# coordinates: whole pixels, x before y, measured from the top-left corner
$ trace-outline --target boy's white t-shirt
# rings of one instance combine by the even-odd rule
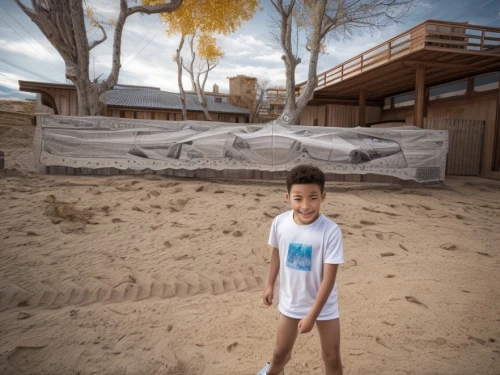
[[[301,319],[305,317],[312,307],[316,298],[322,278],[324,263],[331,264],[344,264],[342,234],[338,225],[328,218],[321,214],[311,225],[297,225],[293,218],[293,211],[289,211],[275,217],[271,227],[269,239],[269,245],[279,249],[280,263],[280,276],[279,311],[290,318]],[[317,320],[329,320],[339,318],[336,283]]]

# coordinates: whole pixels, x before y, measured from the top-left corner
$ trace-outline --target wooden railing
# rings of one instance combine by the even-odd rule
[[[316,89],[324,88],[371,69],[415,51],[428,47],[437,48],[444,50],[494,53],[500,54],[500,28],[472,25],[461,23],[430,20],[424,22],[405,32],[357,56],[318,75],[318,83]],[[307,83],[306,81],[296,85],[296,92],[298,96]]]
[[[283,102],[286,98],[286,90],[282,89],[269,89],[267,90],[266,91],[266,97],[268,101],[283,100]]]

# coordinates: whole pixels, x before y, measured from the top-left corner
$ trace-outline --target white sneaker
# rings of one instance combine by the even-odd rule
[[[270,365],[270,361],[268,361],[264,367],[257,375],[267,375],[267,370],[269,369]]]
[[[270,361],[268,361],[264,367],[257,375],[267,375],[267,370],[269,369],[270,365]],[[284,375],[284,368],[280,373],[279,375]]]

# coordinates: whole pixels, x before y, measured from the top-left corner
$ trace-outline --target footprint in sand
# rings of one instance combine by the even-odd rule
[[[417,299],[411,296],[405,296],[405,299],[410,302],[413,303],[417,304],[426,308],[428,307],[423,303],[421,302]]]
[[[31,373],[47,360],[51,354],[54,348],[49,346],[46,344],[44,345],[22,346],[16,346],[14,350],[9,353],[7,357],[7,361],[11,367],[15,369],[21,373]]]
[[[375,209],[364,207],[362,207],[363,210],[375,213],[380,213],[385,214],[389,216],[401,216],[397,214],[391,212],[381,211]]]
[[[445,250],[451,250],[449,251],[456,250],[456,245],[450,243],[447,243],[443,244],[439,247]]]
[[[360,224],[365,225],[376,225],[376,223],[374,222],[369,221],[365,220],[360,220]]]

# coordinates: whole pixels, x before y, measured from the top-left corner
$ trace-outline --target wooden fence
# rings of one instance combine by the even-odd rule
[[[448,130],[449,134],[449,146],[447,159],[446,172],[447,175],[477,176],[480,174],[482,150],[483,144],[484,121],[478,120],[451,119],[435,118],[426,118],[424,121],[424,128],[436,130]]]

